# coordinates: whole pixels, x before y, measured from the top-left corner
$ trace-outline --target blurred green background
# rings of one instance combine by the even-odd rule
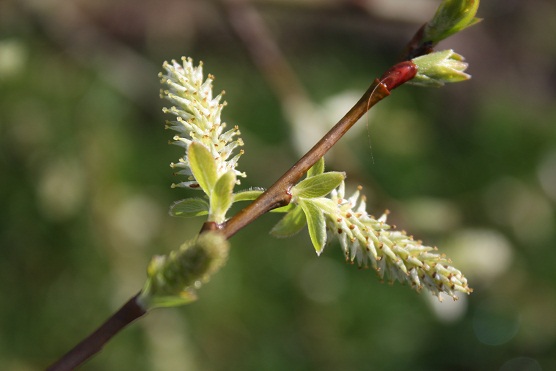
[[[157,74],[163,61],[186,55],[204,62],[205,71],[216,75],[215,92],[226,89],[225,121],[241,128],[245,146],[239,169],[248,173],[241,187],[270,186],[328,126],[340,118],[377,76],[396,60],[402,47],[418,27],[432,15],[438,0],[257,0],[250,9],[237,8],[232,1],[5,0],[0,2],[0,359],[0,370],[40,370],[82,339],[142,287],[149,257],[172,250],[197,233],[203,220],[170,218],[166,210],[173,201],[193,195],[192,191],[169,189],[176,179],[167,165],[183,154],[180,148],[166,145],[173,134],[164,130]],[[401,87],[360,122],[327,158],[329,169],[348,171],[348,189],[363,184],[370,214],[391,210],[389,221],[449,255],[468,278],[474,294],[440,304],[426,293],[419,295],[405,286],[380,283],[373,271],[359,270],[345,262],[335,242],[317,259],[305,232],[286,241],[273,239],[267,234],[280,215],[266,215],[234,236],[229,264],[200,291],[200,300],[186,307],[155,311],[116,336],[83,370],[556,370],[556,104],[556,4],[552,1],[484,0],[478,13],[485,21],[442,44],[467,57],[473,80],[439,89]],[[270,58],[261,66],[277,44],[284,59]],[[244,25],[255,37],[237,37]]]

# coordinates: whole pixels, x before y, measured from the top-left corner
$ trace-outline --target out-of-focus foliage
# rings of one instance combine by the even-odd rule
[[[155,311],[120,334],[82,370],[556,370],[556,218],[556,96],[555,4],[547,0],[519,1],[484,1],[478,15],[484,22],[440,44],[465,55],[473,80],[439,89],[401,87],[357,125],[359,132],[344,138],[327,159],[329,170],[346,171],[348,186],[365,185],[369,210],[378,215],[386,208],[392,211],[389,220],[427,242],[442,247],[467,276],[475,292],[457,302],[438,303],[403,286],[380,284],[372,272],[347,268],[338,246],[328,246],[317,259],[306,232],[287,240],[270,238],[268,232],[281,216],[269,213],[233,237],[229,263],[199,293],[199,300],[187,307]],[[300,130],[290,125],[279,99],[232,32],[216,1],[0,1],[0,351],[0,370],[39,370],[75,344],[141,288],[150,256],[170,251],[198,233],[201,220],[168,217],[168,206],[175,200],[196,195],[190,190],[169,189],[174,179],[168,166],[182,150],[166,145],[172,134],[164,129],[157,74],[163,61],[186,55],[202,61],[215,76],[215,90],[226,89],[225,122],[239,125],[246,146],[240,169],[248,174],[241,186],[267,186],[298,158],[289,134]],[[259,1],[254,2],[321,116],[334,123],[377,76],[395,60],[405,43],[434,10],[436,1],[369,1],[366,9],[330,1]]]

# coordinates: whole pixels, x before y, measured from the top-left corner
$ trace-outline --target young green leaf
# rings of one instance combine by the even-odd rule
[[[246,201],[252,201],[259,197],[264,191],[263,189],[250,189],[246,190],[240,191],[234,194],[233,195],[233,203],[237,202]]]
[[[306,218],[303,209],[300,207],[295,207],[287,213],[272,229],[269,233],[275,237],[283,238],[292,236],[299,232],[306,224]]]
[[[209,211],[209,204],[205,200],[198,198],[188,198],[175,202],[170,208],[169,213],[171,216],[182,217],[192,217],[196,216],[207,215]]]
[[[325,196],[338,186],[345,178],[345,173],[341,172],[328,172],[307,178],[300,182],[291,189],[291,193],[294,198],[313,198]]]
[[[192,289],[187,289],[175,295],[169,295],[165,296],[161,295],[155,296],[151,298],[146,298],[140,297],[138,301],[141,306],[145,309],[149,309],[169,307],[175,307],[185,305],[197,300],[196,290]]]
[[[338,204],[329,198],[323,197],[318,197],[320,198],[316,198],[310,199],[311,202],[323,212],[326,214],[335,215],[338,211]]]
[[[299,205],[304,211],[307,222],[310,237],[313,245],[316,251],[317,255],[320,255],[326,243],[327,238],[325,218],[321,209],[314,203],[309,199],[299,199]]]
[[[321,157],[307,172],[307,178],[308,178],[324,173],[325,168],[325,164],[324,157]]]
[[[292,210],[292,209],[296,207],[297,206],[293,203],[290,203],[290,204],[270,210],[271,213],[286,213]]]
[[[217,180],[210,198],[210,213],[209,220],[219,223],[224,222],[226,213],[232,204],[233,195],[233,191],[236,181],[236,177],[234,171],[229,171],[225,173]]]
[[[438,8],[432,20],[429,21],[425,27],[423,37],[425,41],[429,41],[436,43],[481,21],[481,19],[475,17],[479,6],[480,0],[444,0]]]
[[[209,149],[200,143],[196,142],[192,142],[188,148],[187,156],[193,176],[205,193],[209,196],[211,196],[212,191],[217,180],[217,175],[216,162]]]

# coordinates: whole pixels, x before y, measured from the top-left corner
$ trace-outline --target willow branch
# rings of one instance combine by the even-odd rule
[[[431,53],[436,44],[432,42],[424,40],[424,33],[427,23],[424,23],[418,30],[410,40],[405,47],[401,55],[400,60],[410,60],[423,55]]]
[[[251,204],[222,225],[217,225],[213,222],[205,223],[201,232],[218,229],[223,233],[226,238],[230,238],[241,229],[265,213],[277,207],[287,205],[291,199],[289,191],[307,171],[312,166],[333,147],[348,130],[372,107],[383,99],[390,95],[391,90],[413,78],[416,73],[416,67],[412,62],[406,61],[397,64],[387,71],[381,78],[374,81],[361,98],[339,122],[310,150],[264,193]],[[136,300],[138,295],[135,295],[95,331],[48,368],[47,371],[65,371],[72,370],[100,351],[111,338],[132,322],[146,314],[145,310],[139,306]]]
[[[275,208],[289,204],[291,197],[289,190],[298,182],[308,169],[312,166],[331,149],[350,128],[371,108],[380,101],[390,95],[390,91],[413,78],[416,73],[416,67],[412,62],[406,61],[398,64],[389,69],[381,78],[374,81],[360,99],[338,123],[294,165],[266,191],[252,203],[226,222],[220,227],[221,231],[228,239],[241,229],[265,213]],[[203,230],[214,229],[214,225],[206,226]]]
[[[289,204],[291,200],[290,190],[313,165],[330,150],[361,117],[376,104],[390,95],[392,90],[410,80],[415,76],[417,69],[415,65],[406,59],[429,52],[428,47],[423,47],[422,33],[418,32],[409,44],[404,52],[403,62],[398,63],[384,73],[380,79],[375,79],[371,85],[359,100],[333,128],[322,138],[297,162],[265,192],[252,203],[226,222],[221,225],[210,222],[205,223],[201,231],[220,230],[226,238],[230,238],[244,227],[272,209]],[[46,371],[61,371],[72,370],[100,351],[111,338],[132,322],[146,314],[145,310],[139,306],[136,300],[138,295],[135,295],[94,332],[49,367]]]

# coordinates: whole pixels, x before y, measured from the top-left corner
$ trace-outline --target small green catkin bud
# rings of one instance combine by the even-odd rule
[[[147,269],[147,281],[137,301],[146,310],[162,307],[176,306],[186,304],[196,299],[195,290],[200,288],[202,284],[208,281],[212,275],[218,271],[225,263],[228,257],[229,243],[220,232],[206,232],[201,234],[194,240],[185,243],[178,249],[165,256],[154,256]]]

